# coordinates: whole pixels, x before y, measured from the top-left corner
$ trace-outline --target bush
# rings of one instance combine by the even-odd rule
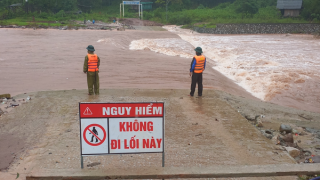
[[[303,3],[303,7],[304,7],[301,13],[301,16],[308,20],[312,20],[312,19],[316,18],[320,19],[316,16],[320,15],[320,1],[318,0],[304,0]]]
[[[258,5],[256,1],[257,0],[237,0],[235,3],[236,7],[237,5],[236,12],[238,13],[255,14],[259,11]]]
[[[65,15],[65,14],[64,10],[60,10],[58,13],[57,12],[55,16],[58,17],[64,17]]]
[[[147,20],[151,20],[149,19],[153,18],[153,14],[149,12],[143,12],[143,18]]]
[[[201,4],[200,4],[197,9],[205,9],[205,7]]]
[[[280,11],[274,7],[267,7],[263,8],[260,8],[258,13],[254,15],[254,18],[265,19],[271,19],[278,18],[282,17],[280,15]]]
[[[169,22],[172,24],[182,25],[189,24],[192,22],[192,19],[190,15],[185,14],[181,14],[179,15],[173,15],[169,18]]]
[[[154,12],[154,17],[156,17],[162,19],[162,9],[161,8],[157,8]]]
[[[217,6],[214,8],[219,9],[223,9],[229,6],[230,4],[230,2],[226,2],[228,3],[221,3]]]
[[[49,17],[48,13],[44,12],[43,12],[37,16],[44,19],[47,19]]]
[[[189,24],[181,26],[181,28],[186,29],[190,29],[194,27],[193,25]]]

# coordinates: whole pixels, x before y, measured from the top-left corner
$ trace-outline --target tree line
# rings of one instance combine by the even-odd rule
[[[55,14],[61,11],[75,11],[79,10],[89,13],[93,11],[98,11],[108,7],[114,7],[114,12],[117,11],[122,0],[28,0],[28,2],[25,0],[0,0],[0,11],[10,10],[9,6],[13,4],[21,3],[20,10],[24,11],[33,12],[39,12],[37,13],[45,12],[51,14]],[[235,10],[236,13],[248,15],[252,15],[257,13],[260,8],[271,7],[276,8],[277,0],[141,0],[144,1],[153,2],[153,11],[165,11],[165,5],[170,2],[168,8],[170,12],[177,12],[185,10],[219,8],[223,9],[231,5]],[[315,19],[320,20],[320,0],[303,0],[303,7],[301,13],[301,17],[307,20],[311,20]]]

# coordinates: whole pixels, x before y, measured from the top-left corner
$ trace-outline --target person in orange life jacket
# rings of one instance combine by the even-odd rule
[[[196,53],[196,57],[195,55],[191,63],[190,74],[189,74],[191,78],[192,75],[192,79],[190,96],[194,96],[195,88],[196,88],[196,84],[198,84],[198,96],[202,96],[203,89],[202,78],[202,73],[205,69],[206,65],[206,60],[205,56],[202,55],[202,48],[200,47],[198,47],[195,49]]]
[[[99,74],[100,58],[95,54],[94,53],[95,50],[93,46],[91,45],[90,45],[86,48],[88,51],[88,53],[86,57],[85,58],[83,69],[83,72],[87,74],[87,81],[89,94],[87,95],[91,95],[95,94],[98,95],[99,93]]]

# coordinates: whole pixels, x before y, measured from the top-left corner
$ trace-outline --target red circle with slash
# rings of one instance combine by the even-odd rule
[[[98,146],[100,145],[105,141],[106,137],[106,132],[105,130],[101,125],[97,124],[92,124],[88,126],[87,126],[83,132],[83,136],[86,143],[92,146]],[[94,133],[88,128],[92,127],[95,126],[99,128],[103,131],[104,134],[103,139],[101,139]],[[88,141],[86,136],[86,132],[88,131],[97,138],[100,142],[95,144]]]

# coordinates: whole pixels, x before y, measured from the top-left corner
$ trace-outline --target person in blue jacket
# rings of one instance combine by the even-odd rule
[[[190,96],[194,96],[196,85],[197,83],[198,85],[198,96],[201,97],[202,95],[203,89],[202,78],[203,78],[202,74],[205,69],[206,65],[206,57],[202,55],[203,52],[201,47],[197,47],[195,50],[196,52],[196,56],[194,56],[192,61],[191,63],[190,74],[190,78],[192,75],[192,79]]]

